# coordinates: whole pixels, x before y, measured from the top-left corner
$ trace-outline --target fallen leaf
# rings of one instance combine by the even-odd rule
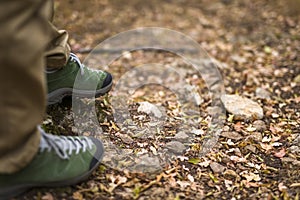
[[[300,187],[300,182],[298,183],[294,183],[289,186],[291,187]]]
[[[281,158],[285,156],[286,155],[286,151],[285,148],[282,148],[281,150],[275,153],[274,154],[275,157]]]
[[[241,176],[245,177],[248,182],[253,181],[260,181],[261,179],[259,175],[257,174],[255,174],[251,172],[250,173],[244,174]]]
[[[188,186],[190,186],[190,183],[186,181],[176,181],[176,182],[180,187],[184,189],[185,188]]]
[[[235,131],[239,132],[243,130],[241,129],[245,126],[240,123],[242,122],[236,122],[238,123],[234,124],[234,127]]]
[[[193,164],[196,165],[200,162],[200,159],[198,158],[190,158],[188,161],[188,162]]]
[[[237,162],[246,162],[247,160],[243,157],[234,156],[230,156],[230,160]]]
[[[274,134],[282,133],[283,131],[283,129],[275,125],[270,125],[270,131]]]
[[[260,145],[262,148],[263,149],[267,151],[269,151],[273,149],[273,146],[269,144],[264,143],[260,143]]]
[[[215,182],[213,183],[218,183],[219,182],[217,178],[211,173],[209,173],[210,178]]]
[[[83,200],[83,195],[79,192],[74,192],[73,195],[73,199],[78,200]]]
[[[187,177],[189,181],[194,182],[194,177],[192,175],[188,174]]]
[[[205,161],[198,164],[199,165],[203,167],[208,167],[210,163],[210,161]]]
[[[287,188],[282,182],[278,184],[278,188],[280,192],[281,191],[282,192],[287,190]]]

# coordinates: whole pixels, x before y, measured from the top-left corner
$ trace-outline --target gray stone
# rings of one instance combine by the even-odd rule
[[[249,145],[245,146],[245,149],[251,151],[252,153],[256,153],[256,147],[252,145]]]
[[[237,120],[249,120],[262,119],[264,115],[262,107],[257,103],[247,98],[236,95],[221,95],[221,100],[226,110],[230,113],[234,115],[234,119]]]
[[[190,132],[192,133],[199,136],[199,135],[203,135],[204,133],[205,132],[201,129],[195,129]]]
[[[227,168],[222,165],[216,162],[211,162],[210,165],[211,170],[212,169],[214,173],[221,173]]]
[[[136,159],[136,165],[133,167],[134,171],[138,172],[147,173],[156,173],[160,171],[162,169],[158,157],[152,157],[147,154],[145,154]]]
[[[163,116],[162,112],[159,110],[157,106],[148,102],[142,102],[138,103],[140,104],[137,110],[139,112],[143,112],[147,114],[153,114],[155,117],[160,118]]]
[[[172,141],[167,143],[166,143],[165,147],[171,152],[175,153],[176,154],[182,154],[186,149],[186,147],[180,142],[176,141]]]
[[[227,131],[229,132],[225,131],[227,132],[222,132],[221,135],[222,136],[226,138],[232,139],[235,140],[239,140],[243,138],[240,134],[234,131]]]
[[[185,133],[182,131],[178,132],[174,137],[174,139],[175,139],[179,141],[188,141],[190,137],[190,136]]]
[[[270,99],[270,93],[266,90],[262,88],[257,88],[255,92],[256,96],[261,99]]]
[[[266,124],[264,121],[260,120],[257,120],[253,122],[253,126],[256,130],[257,131],[262,132],[266,130],[267,129]]]

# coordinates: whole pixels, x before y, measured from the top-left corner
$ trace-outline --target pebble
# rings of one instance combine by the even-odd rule
[[[255,92],[256,96],[261,99],[270,99],[270,93],[266,90],[262,88],[257,88]]]
[[[229,132],[222,132],[221,135],[222,136],[226,138],[232,139],[235,140],[239,140],[243,138],[240,134],[234,131],[229,131],[231,132],[227,131]]]
[[[174,137],[174,139],[175,139],[179,141],[185,141],[189,140],[190,136],[185,133],[182,131],[178,132]]]
[[[221,95],[221,100],[226,110],[230,113],[234,115],[234,119],[237,120],[249,120],[262,119],[264,115],[262,107],[257,103],[255,102],[250,99],[236,95]]]
[[[143,155],[136,160],[136,165],[133,167],[134,171],[138,172],[147,173],[156,173],[161,170],[161,165],[159,160],[158,157],[152,157],[147,154],[145,155]]]
[[[199,135],[203,135],[204,133],[205,132],[201,129],[195,129],[190,132],[192,133],[199,136]]]
[[[155,117],[160,118],[163,116],[162,112],[159,110],[157,106],[148,102],[142,102],[138,103],[140,104],[137,110],[139,112],[143,112],[147,114],[153,114]]]
[[[267,129],[266,124],[264,121],[260,120],[257,120],[253,122],[253,126],[256,130],[257,131],[262,132],[266,130]]]
[[[176,154],[182,154],[186,149],[186,147],[180,142],[176,141],[173,141],[166,143],[165,147],[170,151]]]
[[[252,145],[249,145],[245,146],[245,149],[251,151],[252,153],[256,153],[256,147]]]
[[[211,162],[210,165],[211,170],[212,169],[214,173],[221,173],[227,168],[222,165],[216,162]]]

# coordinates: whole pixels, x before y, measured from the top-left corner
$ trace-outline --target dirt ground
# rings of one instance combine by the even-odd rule
[[[193,72],[186,73],[185,79],[194,86],[201,95],[202,103],[196,106],[201,114],[195,118],[200,122],[194,128],[199,131],[187,145],[188,149],[180,155],[173,156],[160,170],[142,173],[125,170],[107,160],[95,171],[88,181],[71,187],[34,189],[16,199],[35,199],[39,200],[66,199],[167,199],[171,200],[192,199],[300,199],[300,0],[254,0],[250,1],[228,0],[154,0],[150,1],[134,0],[127,1],[115,0],[67,0],[55,2],[55,14],[54,23],[58,28],[69,30],[71,49],[84,59],[90,51],[103,41],[119,33],[141,27],[160,27],[178,31],[194,39],[210,56],[218,62],[218,68],[222,76],[226,93],[246,97],[256,102],[263,108],[264,116],[261,120],[237,120],[228,112],[217,144],[207,155],[199,156],[202,144],[208,131],[210,99],[202,78]],[[153,85],[139,88],[129,101],[125,102],[128,106],[132,121],[140,127],[149,122],[149,115],[138,111],[139,105],[145,101],[164,107],[167,111],[169,120],[164,123],[157,137],[139,137],[129,133],[129,129],[120,127],[113,115],[114,110],[111,100],[115,92],[114,87],[109,95],[97,99],[96,106],[98,121],[106,136],[115,145],[138,154],[142,152],[155,152],[159,146],[170,144],[171,139],[182,129],[180,106],[171,91],[161,86]],[[144,63],[159,63],[166,66],[173,66],[185,69],[190,67],[179,57],[169,52],[137,50],[122,56],[105,68],[112,73],[116,84],[126,72]],[[43,127],[54,134],[79,134],[75,128],[70,99],[66,99],[62,103],[48,107]],[[258,88],[263,90],[268,97],[264,98],[256,93]],[[167,79],[162,82],[166,84],[172,80]],[[128,81],[134,83],[136,76]],[[93,68],[101,68],[104,66],[97,65]]]

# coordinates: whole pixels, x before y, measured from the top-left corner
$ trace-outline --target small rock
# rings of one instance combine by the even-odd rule
[[[124,143],[129,144],[133,143],[134,140],[128,135],[124,134],[120,134],[118,135]]]
[[[230,127],[226,125],[226,126],[223,127],[223,131],[226,132],[228,132],[230,129]]]
[[[179,141],[186,141],[190,138],[189,135],[188,135],[182,131],[178,132],[174,137],[174,139],[175,139]]]
[[[222,159],[222,163],[226,164],[231,162],[230,158],[228,157],[223,157]]]
[[[176,141],[173,141],[166,143],[165,147],[170,151],[176,154],[181,154],[185,151],[186,147],[180,142]]]
[[[219,116],[223,114],[224,113],[226,112],[224,111],[223,110],[220,106],[210,106],[212,107],[207,107],[207,112],[208,110],[209,115],[214,116]]]
[[[266,130],[267,128],[265,122],[261,120],[257,120],[253,122],[253,126],[256,130],[257,131],[262,132]]]
[[[222,136],[226,138],[227,138],[235,140],[239,140],[243,138],[240,134],[234,131],[230,131],[232,132],[222,132],[221,135]]]
[[[224,105],[224,106],[228,112],[234,115],[234,119],[237,120],[249,120],[262,119],[264,115],[263,114],[263,110],[261,106],[257,103],[247,98],[242,97],[237,95],[221,95],[221,100]]]
[[[134,170],[138,172],[147,173],[156,173],[161,170],[161,166],[158,157],[152,157],[147,154],[140,156],[136,161],[136,165],[134,166]]]
[[[153,104],[152,104],[148,102],[142,102],[138,103],[140,104],[137,110],[139,112],[143,112],[147,114],[153,114],[155,117],[160,118],[164,115],[162,113],[158,108],[158,107]]]
[[[233,55],[232,54],[231,59],[236,62],[241,64],[247,62],[247,59],[244,57],[237,55]]]
[[[280,117],[280,115],[276,113],[272,113],[271,116],[273,116],[271,117],[275,119]]]
[[[245,149],[251,151],[252,153],[256,153],[256,147],[252,145],[249,145],[245,146]]]
[[[255,92],[256,96],[261,99],[270,99],[270,93],[266,90],[262,88],[257,88]]]
[[[210,165],[211,170],[212,169],[214,173],[222,173],[226,168],[222,165],[216,162],[211,162]]]
[[[205,132],[201,129],[195,129],[190,132],[192,133],[199,136],[199,135],[203,135],[204,133]]]

